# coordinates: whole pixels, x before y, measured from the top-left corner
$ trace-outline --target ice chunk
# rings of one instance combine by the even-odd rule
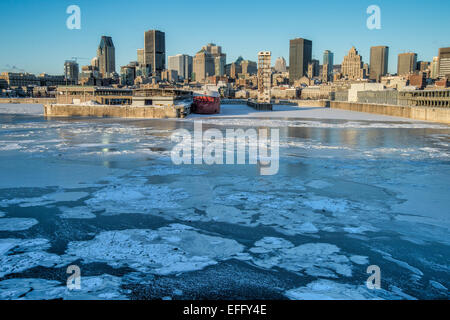
[[[81,259],[86,263],[95,262],[104,262],[114,267],[128,266],[139,271],[165,275],[169,274],[199,270],[209,265],[238,256],[243,250],[243,246],[233,240],[201,234],[196,229],[183,225],[174,224],[155,230],[128,230],[103,232],[99,234],[92,240],[88,241],[72,242],[68,244],[67,255],[72,258]]]
[[[369,290],[365,285],[353,285],[340,283],[328,280],[318,280],[308,284],[307,286],[294,289],[288,291],[284,294],[291,300],[378,300],[380,299],[375,293],[377,292]]]
[[[38,222],[37,220],[33,218],[1,218],[0,221],[0,231],[21,231],[29,229],[35,225],[39,223]]]
[[[96,215],[91,212],[88,207],[76,207],[70,208],[66,207],[62,207],[58,209],[63,213],[59,216],[64,219],[91,219],[96,218]]]
[[[28,269],[38,266],[53,267],[62,263],[64,263],[60,256],[43,251],[50,247],[49,241],[41,238],[36,239],[0,239],[0,278],[8,274],[21,272]]]
[[[349,277],[352,275],[352,267],[350,261],[346,256],[339,254],[340,250],[337,246],[325,243],[309,243],[294,247],[290,242],[283,239],[271,238],[264,238],[255,243],[255,247],[250,249],[251,252],[259,254],[251,260],[257,265],[266,268],[278,267],[283,268],[289,271],[304,273],[314,276],[336,277],[337,274]]]

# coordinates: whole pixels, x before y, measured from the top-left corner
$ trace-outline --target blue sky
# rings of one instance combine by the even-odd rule
[[[353,0],[341,1],[331,0],[311,1],[297,0],[259,1],[173,0],[169,1],[139,0],[120,1],[116,0],[54,0],[0,0],[0,32],[1,36],[0,71],[14,67],[33,73],[63,74],[63,62],[72,57],[93,58],[102,35],[112,36],[116,49],[116,68],[136,59],[136,49],[143,47],[144,30],[155,29],[166,31],[166,55],[181,53],[194,54],[206,43],[213,42],[222,46],[229,62],[233,61],[240,55],[247,59],[256,60],[258,50],[272,50],[273,60],[279,56],[289,57],[289,39],[303,37],[313,41],[313,56],[322,62],[323,51],[328,49],[335,53],[335,64],[341,63],[343,57],[353,44],[359,51],[365,62],[369,62],[370,45],[386,45],[390,46],[389,72],[396,72],[398,52],[417,51],[419,60],[430,60],[437,55],[438,47],[450,47],[450,1],[434,0],[423,1],[413,0]],[[78,5],[81,9],[81,30],[70,30],[65,26],[68,15],[65,11],[69,5]],[[381,30],[370,30],[366,27],[367,7],[374,4],[381,8]],[[87,64],[89,60],[79,60],[79,64]]]

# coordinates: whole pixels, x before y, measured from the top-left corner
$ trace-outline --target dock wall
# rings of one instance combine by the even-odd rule
[[[392,116],[408,118],[416,120],[420,120],[450,124],[450,108],[419,107],[402,106],[396,105],[388,105],[374,104],[360,103],[346,102],[330,101],[330,107],[333,108],[353,111],[371,113]]]
[[[191,111],[181,107],[177,107],[169,106],[159,107],[150,106],[146,107],[120,106],[94,106],[72,105],[58,105],[54,104],[52,105],[44,105],[44,114],[48,117],[107,117],[130,118],[144,118],[148,119],[169,118],[183,118]]]

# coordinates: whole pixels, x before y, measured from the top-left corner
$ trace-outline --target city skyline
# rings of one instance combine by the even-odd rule
[[[204,22],[189,18],[199,5],[176,2],[180,10],[171,12],[169,7],[159,4],[137,1],[123,5],[119,3],[99,1],[94,4],[83,0],[76,4],[80,6],[82,19],[81,30],[68,30],[65,25],[67,17],[66,9],[71,3],[67,1],[37,4],[27,0],[19,2],[6,0],[0,3],[0,19],[7,27],[17,20],[21,21],[14,31],[6,34],[3,41],[9,48],[0,52],[0,71],[23,71],[37,74],[45,72],[51,74],[62,74],[64,62],[72,57],[81,57],[80,65],[88,64],[95,55],[99,39],[104,35],[112,37],[116,48],[116,72],[123,65],[136,60],[136,50],[144,46],[144,32],[153,28],[166,33],[166,57],[178,54],[188,54],[192,56],[205,44],[211,42],[221,46],[227,54],[227,64],[241,56],[252,61],[257,61],[257,53],[262,50],[271,50],[273,57],[284,57],[289,65],[289,40],[301,37],[313,41],[312,58],[322,62],[323,52],[328,49],[334,53],[334,64],[340,64],[352,45],[356,47],[366,63],[370,63],[370,50],[372,46],[385,45],[390,47],[388,73],[397,73],[397,54],[405,52],[417,52],[419,60],[431,61],[437,55],[439,47],[447,47],[446,30],[450,29],[450,22],[444,18],[446,10],[435,10],[436,6],[450,8],[450,4],[432,1],[424,5],[417,1],[409,2],[397,0],[395,4],[379,0],[382,17],[382,30],[369,30],[366,26],[368,1],[353,1],[341,10],[338,3],[329,2],[327,7],[289,1],[282,2],[275,8],[266,11],[258,9],[255,2],[241,3],[238,8],[243,12],[254,12],[243,19],[224,15],[225,24],[218,22],[205,28],[205,22],[210,20],[205,12]],[[431,15],[434,25],[427,28],[413,22]],[[269,22],[259,28],[251,28],[252,24],[260,18],[270,18]],[[321,16],[320,25],[314,18],[315,14],[307,15],[307,9]],[[31,25],[40,25],[40,33],[32,33]],[[107,15],[109,19],[98,19],[97,12]],[[210,15],[212,2],[204,2]],[[40,15],[35,15],[34,7],[39,9]],[[140,4],[138,10],[131,4]],[[185,19],[178,19],[182,12]],[[56,38],[59,46],[54,46]],[[151,7],[157,10],[145,10]],[[164,12],[172,13],[168,17]],[[123,20],[128,15],[132,18]]]

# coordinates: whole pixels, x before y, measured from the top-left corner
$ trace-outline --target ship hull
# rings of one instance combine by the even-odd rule
[[[216,114],[220,113],[220,98],[218,97],[204,96],[194,96],[193,101],[193,112],[199,114]]]

